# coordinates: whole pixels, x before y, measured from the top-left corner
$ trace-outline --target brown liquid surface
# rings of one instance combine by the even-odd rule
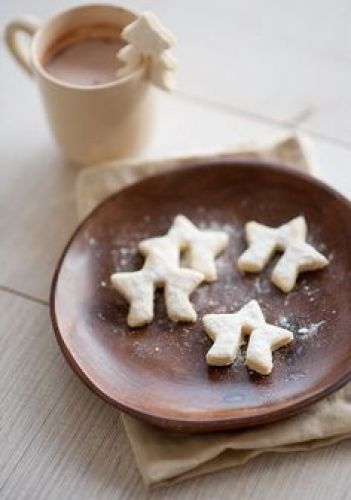
[[[125,44],[119,37],[119,33],[118,29],[112,31],[111,29],[104,31],[100,29],[91,33],[85,32],[68,36],[64,39],[59,40],[51,49],[44,64],[46,71],[59,80],[69,83],[88,86],[93,86],[107,83],[117,80],[116,71],[121,65],[116,56],[118,51]]]

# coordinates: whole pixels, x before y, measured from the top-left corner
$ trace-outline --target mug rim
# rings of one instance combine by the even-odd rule
[[[51,75],[45,68],[38,55],[38,48],[39,38],[42,32],[49,27],[50,24],[54,22],[62,16],[74,11],[84,10],[88,10],[92,8],[97,8],[102,9],[111,8],[117,10],[121,10],[126,12],[137,18],[137,13],[129,9],[112,4],[104,3],[105,4],[89,3],[83,5],[77,6],[62,10],[45,21],[43,23],[34,34],[33,40],[31,46],[31,58],[34,69],[38,72],[41,77],[60,87],[82,91],[99,91],[125,84],[130,80],[137,76],[145,70],[145,66],[142,62],[130,73],[113,81],[97,85],[85,85],[67,82],[59,79]]]

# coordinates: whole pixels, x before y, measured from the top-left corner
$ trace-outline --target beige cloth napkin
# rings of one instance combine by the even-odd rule
[[[351,383],[318,403],[310,406],[297,415],[283,421],[253,429],[218,433],[194,435],[182,435],[159,429],[127,415],[122,416],[125,428],[135,455],[137,464],[147,486],[152,486],[169,484],[202,474],[242,464],[264,452],[278,452],[283,453],[308,450],[328,445],[351,437]],[[83,170],[79,176],[77,186],[77,203],[79,216],[83,217],[108,195],[146,176],[188,164],[195,158],[150,161],[126,161],[114,162]],[[304,141],[295,136],[287,136],[269,144],[254,148],[245,147],[220,155],[232,157],[245,156],[278,160],[312,174],[310,157],[306,150]]]

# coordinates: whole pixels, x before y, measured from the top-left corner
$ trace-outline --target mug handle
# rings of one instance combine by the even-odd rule
[[[32,38],[35,33],[39,28],[41,24],[40,20],[32,16],[23,16],[12,21],[5,27],[5,41],[10,52],[18,63],[29,75],[33,75],[33,71],[31,63],[30,49],[20,42],[18,35],[21,33],[25,33]]]

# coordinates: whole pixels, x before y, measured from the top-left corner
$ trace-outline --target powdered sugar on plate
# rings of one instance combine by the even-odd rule
[[[287,329],[293,332],[295,336],[301,339],[311,338],[318,334],[321,327],[327,323],[325,319],[318,322],[310,323],[306,323],[306,325],[302,326],[296,321],[296,319],[289,318],[281,314],[278,319],[278,324],[282,327]]]

